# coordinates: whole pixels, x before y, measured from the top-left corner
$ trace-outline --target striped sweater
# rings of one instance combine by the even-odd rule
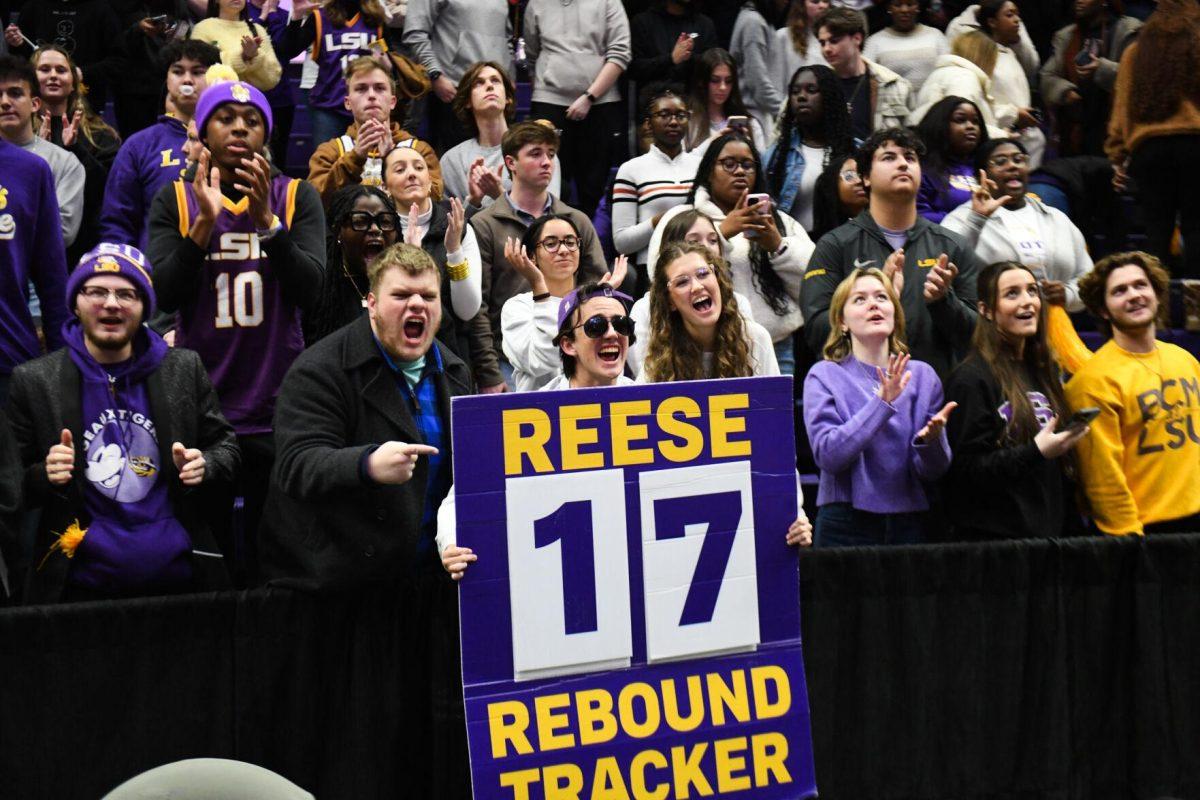
[[[694,180],[699,160],[695,153],[683,152],[673,160],[652,144],[650,150],[645,154],[625,162],[619,169],[614,183],[612,205],[613,237],[617,251],[631,256],[638,265],[645,265],[647,250],[654,228],[651,221],[655,216],[685,202]]]

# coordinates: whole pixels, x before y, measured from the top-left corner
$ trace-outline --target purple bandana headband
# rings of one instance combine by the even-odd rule
[[[596,297],[610,297],[620,300],[628,310],[634,300],[629,296],[607,285],[603,285],[598,289],[594,290],[581,297],[579,289],[572,290],[561,300],[558,311],[558,326],[561,331],[564,323],[574,312],[580,306],[585,302]]]

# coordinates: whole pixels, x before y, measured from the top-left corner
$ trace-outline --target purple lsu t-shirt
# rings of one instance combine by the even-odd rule
[[[371,43],[378,41],[378,46],[386,50],[382,27],[373,27],[363,22],[361,12],[348,20],[344,26],[338,26],[331,22],[323,9],[319,9],[314,16],[316,29],[311,55],[318,67],[318,74],[310,93],[309,104],[315,107],[345,113],[343,101],[346,95],[344,69],[354,58],[371,54]]]
[[[298,307],[285,298],[275,270],[262,247],[245,198],[235,204],[225,197],[212,233],[200,288],[194,301],[180,308],[176,344],[198,352],[211,378],[226,417],[239,435],[271,432],[276,397],[284,375],[304,347]],[[272,181],[270,207],[286,228],[290,226],[299,180],[277,175]],[[186,208],[180,207],[181,229],[186,230],[199,211],[190,182],[175,183],[177,198]]]

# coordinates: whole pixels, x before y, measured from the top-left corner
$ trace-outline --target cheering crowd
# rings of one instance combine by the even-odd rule
[[[1200,530],[1200,365],[1169,322],[1171,281],[1193,296],[1200,264],[1200,213],[1192,188],[1200,174],[1200,2],[1186,0],[1125,9],[1120,0],[1053,2],[884,0],[621,1],[615,0],[154,0],[35,0],[7,6],[0,74],[0,576],[8,602],[64,602],[269,584],[325,589],[407,574],[451,587],[477,556],[454,541],[450,399],[456,396],[754,376],[794,375],[799,474],[817,473],[815,511],[778,534],[791,544],[829,546]]]

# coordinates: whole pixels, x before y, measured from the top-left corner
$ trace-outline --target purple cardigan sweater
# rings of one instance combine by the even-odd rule
[[[821,361],[810,370],[804,382],[804,417],[815,460],[821,471],[817,505],[848,501],[855,509],[879,514],[917,512],[930,508],[923,483],[938,480],[949,467],[951,455],[944,428],[937,442],[918,444],[914,436],[943,405],[943,388],[934,370],[926,362],[910,361],[908,367],[913,376],[901,395],[891,404],[883,402],[874,391],[876,384],[874,369],[850,356],[842,362]]]

